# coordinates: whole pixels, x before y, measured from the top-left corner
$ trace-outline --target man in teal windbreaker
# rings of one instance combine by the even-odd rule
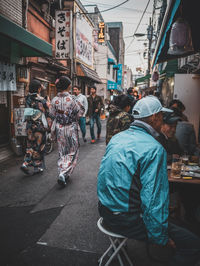
[[[99,212],[103,219],[106,227],[116,233],[119,233],[130,238],[149,241],[163,246],[167,245],[177,250],[169,265],[194,265],[200,257],[200,239],[188,231],[168,222],[169,191],[167,169],[167,155],[165,150],[162,146],[156,139],[159,135],[162,123],[162,112],[172,112],[172,110],[163,107],[158,99],[153,96],[147,96],[138,101],[133,108],[133,114],[135,121],[131,124],[130,128],[112,137],[106,149],[106,152],[102,160],[98,175],[98,186]]]

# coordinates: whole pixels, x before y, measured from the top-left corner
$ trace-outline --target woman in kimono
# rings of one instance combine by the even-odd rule
[[[50,118],[48,117],[49,111],[50,102],[48,101],[40,95],[41,89],[41,84],[39,80],[34,79],[30,83],[29,88],[29,92],[26,98],[26,106],[24,114],[25,120],[27,122],[26,127],[27,135],[26,152],[24,157],[24,161],[20,169],[26,174],[29,174],[29,167],[34,167],[34,174],[43,172],[44,156],[46,140],[46,131],[50,125]]]
[[[58,91],[57,96],[52,99],[51,105],[50,112],[55,118],[52,127],[52,137],[56,137],[57,139],[59,155],[58,164],[58,185],[65,186],[68,178],[70,177],[77,162],[79,150],[78,127],[78,121],[79,117],[83,115],[84,111],[84,107],[76,100],[75,96],[71,95],[69,91],[71,87],[71,80],[65,76],[61,76],[56,82],[56,87]]]

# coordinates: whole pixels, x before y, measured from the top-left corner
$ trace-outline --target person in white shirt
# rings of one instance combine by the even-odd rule
[[[81,93],[81,88],[78,86],[74,86],[73,88],[73,92],[76,96],[77,99],[81,104],[83,106],[85,110],[84,114],[80,117],[79,118],[79,124],[82,134],[83,141],[85,142],[87,141],[85,137],[86,133],[86,117],[85,117],[87,113],[88,108],[88,104],[87,97]]]

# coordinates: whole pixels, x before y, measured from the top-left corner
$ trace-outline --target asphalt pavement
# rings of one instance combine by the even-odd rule
[[[22,159],[18,157],[14,157],[0,165],[0,265],[3,266],[66,266],[93,266],[98,265],[98,259],[108,246],[108,239],[98,229],[96,224],[99,217],[97,206],[98,201],[96,191],[97,175],[101,159],[105,151],[105,127],[106,121],[102,121],[102,132],[101,139],[94,144],[90,144],[89,129],[87,125],[87,141],[85,144],[80,137],[80,151],[78,163],[74,171],[65,188],[60,188],[56,181],[57,179],[57,162],[58,154],[56,149],[50,154],[46,156],[45,160],[47,169],[42,175],[26,176],[19,169]],[[151,261],[147,255],[145,243],[132,240],[128,242],[127,250],[136,266],[162,266],[166,264]],[[161,252],[157,249],[151,251],[157,254]],[[116,259],[111,265],[118,265]]]

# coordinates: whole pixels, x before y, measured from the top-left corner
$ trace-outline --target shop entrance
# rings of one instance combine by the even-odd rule
[[[9,140],[9,109],[7,105],[5,104],[1,104],[0,102],[0,147],[5,145],[8,144]]]

